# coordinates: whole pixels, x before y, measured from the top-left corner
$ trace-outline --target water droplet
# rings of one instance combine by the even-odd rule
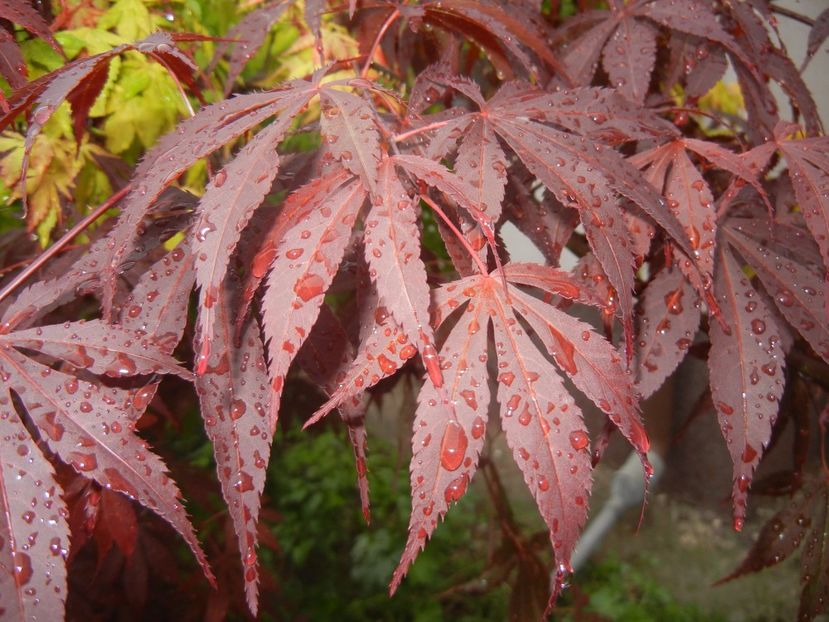
[[[236,420],[243,416],[246,410],[246,405],[244,401],[240,399],[235,399],[232,404],[230,412],[231,419]]]
[[[458,502],[465,492],[469,481],[468,475],[464,473],[463,475],[451,481],[444,492],[444,498],[447,504],[453,502]]]
[[[315,274],[307,274],[295,283],[294,290],[299,297],[303,302],[307,302],[313,298],[322,294],[325,283],[321,277]]]
[[[441,464],[446,470],[451,471],[457,470],[460,467],[466,452],[468,441],[466,434],[461,426],[457,421],[451,420],[447,425],[442,438],[440,450],[440,456]]]
[[[581,450],[587,448],[589,443],[589,438],[585,431],[581,430],[577,430],[570,433],[569,438],[571,446],[576,450]]]

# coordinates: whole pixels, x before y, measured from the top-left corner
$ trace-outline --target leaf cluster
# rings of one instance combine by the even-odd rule
[[[59,227],[64,199],[109,197],[0,290],[0,443],[0,608],[11,619],[60,618],[68,590],[66,564],[77,532],[56,469],[68,467],[85,483],[84,494],[115,507],[127,497],[161,517],[182,536],[210,583],[218,581],[163,461],[138,435],[164,374],[194,385],[242,572],[234,573],[252,615],[259,607],[262,494],[286,391],[302,373],[328,400],[304,421],[306,428],[336,410],[350,438],[364,518],[370,519],[365,416],[369,403],[393,378],[412,373],[421,378],[411,439],[411,512],[406,543],[389,585],[394,593],[451,506],[464,496],[479,468],[486,468],[486,440],[501,432],[543,519],[555,563],[548,611],[571,571],[570,558],[587,517],[593,467],[615,430],[636,450],[649,477],[649,440],[639,409],[689,354],[707,359],[712,402],[732,464],[733,522],[742,529],[752,480],[765,451],[790,421],[799,428],[792,470],[780,479],[783,493],[796,492],[806,478],[811,411],[826,404],[829,333],[827,279],[829,260],[829,148],[815,102],[776,32],[776,6],[766,0],[611,0],[605,8],[588,1],[568,18],[558,3],[437,0],[410,2],[267,1],[243,16],[225,33],[154,30],[169,21],[148,2],[118,0],[102,12],[94,2],[67,6],[52,22],[77,26],[53,37],[47,16],[18,0],[0,5],[0,14],[67,58],[30,81],[20,62],[0,63],[10,87],[0,122],[8,152],[0,171],[33,226]],[[803,617],[811,618],[825,610],[829,564],[817,530],[804,557]],[[520,537],[511,544],[525,589],[548,571]],[[508,223],[522,232],[544,257],[537,263],[513,261],[503,235]],[[736,73],[744,109],[710,107],[728,64]],[[578,394],[594,405],[608,423],[592,446]],[[548,595],[515,593],[515,616],[539,616]],[[92,238],[70,265],[51,259],[83,230]],[[825,12],[810,28],[810,55],[828,35]],[[92,162],[104,173],[83,196],[77,180]],[[22,30],[5,28],[7,58],[17,58]],[[805,376],[800,415],[788,407],[793,383]],[[89,224],[115,206],[120,214],[92,232]],[[109,534],[129,559],[135,538]],[[826,464],[816,487],[807,498],[825,498]],[[773,85],[782,86],[791,111],[778,108]],[[84,318],[72,310],[79,299],[95,303]],[[593,324],[576,317],[579,308],[591,309]],[[576,253],[575,267],[563,263],[564,249]],[[292,62],[268,62],[285,50]],[[92,20],[94,34],[72,21]]]

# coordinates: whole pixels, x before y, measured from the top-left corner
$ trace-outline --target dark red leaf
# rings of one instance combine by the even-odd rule
[[[788,257],[784,249],[775,244],[766,245],[742,231],[749,228],[744,227],[742,221],[734,219],[723,230],[727,240],[752,267],[766,290],[775,302],[779,311],[798,332],[807,340],[818,355],[829,363],[829,327],[824,306],[826,298],[825,286],[820,274],[799,262]]]
[[[270,418],[271,432],[275,429],[285,376],[290,365],[316,321],[325,293],[338,269],[348,243],[351,229],[366,197],[366,191],[360,180],[354,180],[333,190],[320,209],[309,213],[287,232],[281,241],[268,280],[262,306],[264,331],[268,343],[269,369],[272,388]]]
[[[406,546],[391,581],[390,592],[394,592],[451,504],[457,502],[464,494],[477,468],[478,458],[484,444],[488,409],[490,398],[486,367],[488,318],[485,306],[468,304],[440,350],[440,358],[444,376],[444,391],[439,393],[431,382],[425,382],[418,397],[418,407],[415,417],[412,440],[413,454],[410,467],[412,509]]]
[[[603,65],[608,74],[611,85],[618,89],[620,93],[633,102],[640,104],[644,103],[656,58],[656,29],[646,22],[630,18],[622,19],[605,45],[603,53]]]
[[[761,297],[753,289],[740,264],[729,250],[720,248],[717,254],[717,265],[714,290],[724,326],[712,321],[709,330],[711,350],[708,358],[712,395],[723,435],[726,440],[733,464],[733,482],[732,497],[735,529],[741,529],[745,515],[747,492],[755,469],[770,438],[772,425],[776,417],[783,390],[785,361],[779,329],[772,314]]]
[[[675,370],[692,344],[700,321],[699,298],[679,270],[667,268],[661,271],[650,281],[644,292],[637,315],[636,357],[637,363],[637,388],[643,400],[653,394]]]
[[[264,487],[272,437],[272,429],[268,419],[270,391],[259,326],[255,319],[248,322],[237,346],[234,337],[234,324],[240,289],[231,281],[222,287],[214,306],[213,344],[203,372],[195,378],[206,433],[212,442],[218,477],[238,541],[248,607],[255,616],[257,611],[259,575],[256,548],[261,493]]]
[[[176,130],[162,137],[157,144],[144,158],[136,169],[132,190],[123,203],[121,216],[112,234],[112,257],[106,270],[105,280],[112,281],[124,256],[129,252],[135,237],[135,226],[145,214],[162,190],[174,182],[178,176],[199,160],[276,114],[279,110],[291,109],[296,102],[310,97],[316,89],[310,82],[294,81],[275,91],[241,95],[203,109],[194,116],[181,122]]]
[[[222,41],[217,45],[211,65],[212,69],[226,53],[228,48],[232,45],[229,59],[228,74],[225,80],[224,91],[226,96],[230,93],[244,67],[260,48],[271,29],[291,3],[285,0],[277,0],[260,7],[249,13],[226,33],[226,38],[238,40],[236,42]]]
[[[334,158],[341,161],[348,170],[362,178],[365,185],[371,192],[375,192],[378,180],[378,168],[381,157],[380,152],[379,134],[375,125],[373,112],[366,102],[356,95],[331,88],[321,91],[321,131],[324,148]]]
[[[63,618],[67,587],[66,560],[70,543],[66,506],[62,498],[63,491],[55,479],[53,469],[13,408],[10,394],[6,386],[0,398],[0,438],[5,439],[0,464],[0,615],[11,620],[51,619],[58,620]]]
[[[18,89],[27,83],[28,70],[19,47],[14,38],[6,29],[0,27],[0,73],[8,82],[12,89]],[[4,113],[9,111],[4,109]]]
[[[441,383],[439,368],[434,365],[436,354],[432,332],[429,322],[429,290],[426,277],[426,271],[420,256],[419,235],[415,205],[398,178],[394,166],[396,160],[385,159],[380,167],[377,194],[372,197],[372,206],[365,220],[365,257],[370,269],[372,281],[376,283],[380,299],[412,342],[418,343],[418,348],[433,382],[439,387]]]
[[[217,297],[226,273],[230,258],[253,212],[262,202],[270,191],[279,167],[279,160],[275,147],[281,141],[293,118],[307,102],[308,97],[300,97],[289,105],[280,117],[257,134],[230,163],[217,173],[209,184],[199,204],[193,248],[196,259],[196,281],[200,289],[199,303],[202,310],[198,329],[203,346],[209,350],[212,339],[213,322],[212,317],[213,300]]]
[[[43,18],[28,2],[21,0],[0,0],[0,18],[6,19],[23,27],[31,33],[47,42],[55,51],[63,57],[64,55],[63,50],[53,36],[48,23]]]
[[[159,457],[147,449],[146,445],[134,432],[134,423],[125,413],[125,404],[118,402],[128,396],[122,391],[107,391],[96,384],[44,366],[7,346],[0,349],[0,369],[3,375],[9,377],[8,386],[18,394],[49,448],[81,474],[94,479],[103,486],[122,492],[159,514],[186,540],[210,582],[215,580],[181,502],[178,488],[166,474],[166,467]]]

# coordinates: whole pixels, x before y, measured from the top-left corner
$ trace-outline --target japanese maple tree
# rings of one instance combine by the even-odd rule
[[[87,215],[75,208],[71,185],[63,190],[58,239],[0,289],[0,620],[60,619],[68,593],[66,561],[91,533],[66,502],[136,519],[124,495],[169,522],[189,546],[210,583],[217,580],[164,461],[138,434],[164,374],[193,382],[235,535],[247,607],[257,614],[261,495],[286,387],[302,372],[328,399],[316,413],[306,413],[306,427],[337,411],[352,441],[363,514],[370,518],[365,411],[378,384],[407,368],[422,376],[411,438],[411,514],[407,543],[389,583],[393,594],[449,509],[464,495],[478,468],[487,437],[500,428],[547,527],[555,563],[551,606],[571,569],[570,558],[588,514],[591,474],[609,434],[616,429],[640,456],[647,479],[649,442],[639,405],[665,382],[688,354],[708,359],[711,395],[732,463],[733,524],[742,529],[755,469],[784,425],[799,426],[792,471],[762,486],[796,500],[770,523],[735,576],[779,562],[805,541],[801,619],[812,619],[829,603],[828,468],[806,461],[812,419],[824,441],[829,383],[829,147],[814,100],[776,32],[777,7],[767,0],[580,0],[569,18],[559,2],[442,0],[329,2],[304,0],[304,18],[291,0],[259,3],[220,37],[167,30],[96,53],[80,54],[31,81],[18,44],[37,37],[63,55],[55,32],[61,19],[22,0],[0,1],[0,71],[8,84],[0,127],[22,135],[16,191],[23,214],[42,173],[32,153],[46,127],[68,111],[77,146],[101,142],[95,103],[108,93],[120,62],[139,55],[167,70],[193,112],[139,158],[106,156],[129,170],[129,179],[110,174],[111,197]],[[306,76],[269,82],[267,69],[244,73],[277,23],[288,15],[306,34],[315,69]],[[746,108],[732,115],[706,100],[731,66]],[[501,234],[506,224],[518,227],[542,254],[543,263],[513,262]],[[592,439],[573,390],[608,416],[603,438]],[[808,62],[829,33],[827,11],[810,25]],[[333,29],[355,35],[360,52],[343,57]],[[98,537],[132,551],[136,539],[116,529]],[[67,260],[55,257],[84,230],[90,241]],[[207,175],[200,194],[181,189],[195,170]],[[207,72],[193,57],[205,45],[215,50]],[[584,306],[598,311],[593,325],[572,312]],[[91,224],[115,206],[120,213],[92,231]],[[771,85],[781,85],[789,107],[779,108]],[[562,267],[563,249],[576,253],[576,267]],[[436,228],[440,240],[425,245],[425,228]],[[36,211],[25,216],[30,230],[44,217]],[[497,403],[498,426],[486,420]],[[788,399],[794,378],[801,398]]]

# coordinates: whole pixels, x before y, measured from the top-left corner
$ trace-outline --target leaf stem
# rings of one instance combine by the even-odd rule
[[[85,230],[103,214],[110,209],[124,197],[128,194],[132,187],[131,184],[127,184],[75,225],[50,247],[42,252],[31,264],[21,272],[0,291],[0,302],[7,297],[50,259],[58,253],[79,234]]]
[[[367,55],[364,65],[360,73],[360,78],[366,78],[367,74],[372,62],[372,60],[383,37],[390,26],[400,15],[399,11],[396,7],[390,14],[385,21],[378,32]]]
[[[415,135],[442,127],[449,123],[449,120],[441,120],[443,121],[438,121],[392,136],[391,139],[395,142],[401,142]]]
[[[482,275],[487,275],[488,271],[478,255],[471,246],[466,238],[438,205],[426,195],[421,194],[421,199],[425,202],[432,208],[434,212],[438,214],[444,222],[455,235],[475,262],[479,270]]]
[[[771,11],[799,22],[807,26],[812,27],[814,26],[815,21],[809,17],[787,8],[774,4],[770,4],[769,7]]]

